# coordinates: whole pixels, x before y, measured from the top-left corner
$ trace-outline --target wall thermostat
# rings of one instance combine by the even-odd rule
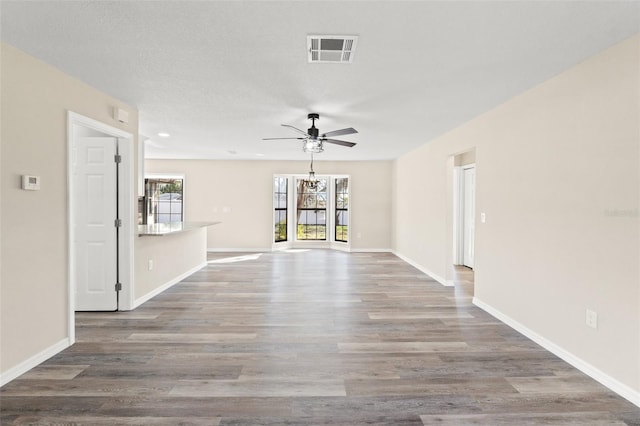
[[[22,175],[22,189],[27,190],[40,190],[40,176],[26,175]]]

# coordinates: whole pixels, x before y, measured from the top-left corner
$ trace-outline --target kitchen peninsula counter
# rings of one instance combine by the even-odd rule
[[[181,222],[159,223],[154,224],[138,225],[138,236],[163,236],[203,228],[214,225],[220,224],[222,222]]]

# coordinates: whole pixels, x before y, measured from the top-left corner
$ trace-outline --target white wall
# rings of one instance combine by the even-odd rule
[[[208,233],[208,248],[213,249],[252,249],[259,250],[270,249],[273,241],[273,175],[280,173],[287,174],[308,173],[309,161],[265,161],[163,160],[145,160],[146,173],[176,173],[185,175],[185,213],[187,221],[222,221],[219,225],[210,227]],[[351,220],[351,250],[379,249],[391,250],[391,161],[343,162],[325,162],[316,160],[313,165],[317,175],[328,174],[348,174],[352,177],[350,182]]]
[[[636,36],[603,52],[397,160],[394,166],[394,250],[427,270],[445,279],[451,277],[451,174],[454,154],[475,148],[477,171],[475,286],[476,301],[487,309],[545,341],[627,397],[640,405],[640,200],[640,69],[640,36]],[[596,330],[585,326],[585,311],[588,307],[598,313],[599,324]],[[486,224],[480,223],[479,214],[486,212]]]
[[[4,378],[18,367],[63,347],[69,340],[67,206],[67,111],[70,110],[137,135],[138,119],[137,111],[42,62],[4,43],[0,46],[1,56],[1,174],[2,182],[1,228],[0,337],[0,372]],[[41,175],[41,191],[24,191],[19,188],[21,174]],[[111,116],[114,105],[129,111],[129,124],[123,124],[114,120]]]

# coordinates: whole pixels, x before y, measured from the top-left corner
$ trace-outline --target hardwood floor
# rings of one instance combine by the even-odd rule
[[[77,344],[0,389],[1,424],[181,425],[479,425],[640,425],[639,409],[471,304],[472,287],[463,276],[455,289],[443,287],[393,255],[316,250],[268,253],[252,255],[233,253],[210,255],[210,265],[131,312],[77,314]]]

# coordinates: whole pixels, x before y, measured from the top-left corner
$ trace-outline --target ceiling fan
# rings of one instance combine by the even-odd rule
[[[303,140],[303,151],[309,153],[319,153],[325,150],[323,146],[324,142],[330,143],[347,147],[352,147],[356,145],[356,143],[330,138],[336,136],[358,133],[354,128],[347,128],[320,134],[319,129],[315,127],[315,120],[319,120],[319,114],[315,113],[308,113],[308,119],[312,120],[312,126],[305,132],[293,126],[285,124],[282,124],[282,126],[291,128],[305,136],[303,137],[277,138],[263,138],[263,140],[286,140],[288,139]]]

